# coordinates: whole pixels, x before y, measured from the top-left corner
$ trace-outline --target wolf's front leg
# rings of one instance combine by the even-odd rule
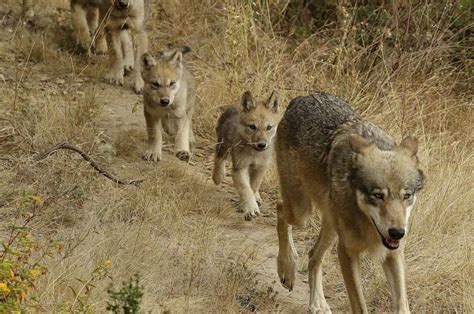
[[[250,220],[258,215],[259,211],[259,208],[255,198],[255,196],[250,184],[250,180],[249,171],[248,167],[237,169],[233,169],[233,178],[234,184],[239,194],[240,198],[240,208],[243,212],[246,220]]]
[[[161,118],[156,117],[151,115],[145,111],[145,116],[148,138],[148,146],[143,156],[144,159],[150,161],[160,161],[162,158],[162,125]]]
[[[148,51],[148,38],[146,33],[143,25],[143,21],[138,21],[137,24],[142,24],[143,26],[137,29],[137,33],[135,37],[136,49],[135,68],[134,72],[135,78],[134,89],[136,93],[141,93],[143,89],[144,85],[144,81],[142,77],[141,68],[141,59],[143,55]]]
[[[124,76],[124,64],[123,55],[120,37],[121,37],[121,31],[117,30],[107,30],[107,36],[111,45],[110,54],[110,68],[108,73],[106,76],[106,80],[113,84],[119,85],[123,85],[124,81],[123,74]]]
[[[403,252],[390,252],[387,256],[383,263],[383,267],[391,293],[394,307],[394,313],[410,313],[406,289],[405,282],[404,261],[403,263],[404,257]]]
[[[175,138],[175,146],[176,156],[181,160],[185,161],[189,161],[190,157],[189,146],[189,134],[190,122],[187,116],[176,119],[177,125],[177,132]]]
[[[352,312],[356,314],[361,313],[368,313],[365,300],[363,294],[360,272],[360,260],[358,254],[352,254],[341,242],[341,238],[338,247],[338,256],[348,296],[349,296]]]
[[[261,166],[262,167],[250,168],[250,182],[252,190],[253,191],[258,205],[261,206],[262,204],[262,200],[259,191],[260,186],[263,180],[267,167]],[[259,210],[256,214],[257,214],[261,213],[260,212]]]
[[[134,62],[133,43],[131,39],[129,31],[125,30],[121,32],[121,43],[124,59],[124,68],[125,74],[127,74],[131,72],[134,68]]]
[[[73,34],[77,44],[81,50],[83,50],[89,54],[90,50],[89,48],[91,43],[91,39],[87,16],[87,11],[79,4],[74,4],[71,9],[71,19],[73,30]]]

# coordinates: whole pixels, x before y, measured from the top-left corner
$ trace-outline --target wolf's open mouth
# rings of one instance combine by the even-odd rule
[[[392,250],[398,249],[400,242],[400,240],[393,240],[385,238],[378,228],[374,220],[372,218],[372,221],[375,227],[381,238],[382,242],[387,249]]]

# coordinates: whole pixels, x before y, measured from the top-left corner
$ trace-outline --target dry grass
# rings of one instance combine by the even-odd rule
[[[249,89],[261,97],[276,89],[285,105],[291,98],[316,90],[329,91],[349,100],[366,118],[382,126],[398,139],[410,132],[421,140],[420,159],[429,181],[414,212],[407,250],[407,284],[412,312],[474,312],[473,201],[473,122],[472,59],[452,27],[452,7],[433,5],[392,8],[389,25],[397,44],[392,45],[386,32],[380,30],[367,45],[359,43],[360,27],[352,10],[335,24],[314,32],[281,14],[289,1],[206,1],[162,0],[154,8],[149,25],[152,50],[156,52],[168,43],[190,45],[194,51],[187,60],[198,81],[198,104],[194,132],[200,136],[193,166],[185,166],[171,157],[157,165],[145,164],[139,157],[145,136],[137,98],[128,91],[99,83],[104,62],[98,57],[88,60],[70,53],[67,2],[46,0],[48,9],[38,13],[61,24],[50,23],[40,32],[31,32],[20,23],[10,23],[12,31],[0,45],[0,73],[5,78],[0,91],[0,212],[5,217],[0,224],[6,226],[16,200],[22,191],[38,193],[54,201],[43,208],[34,222],[34,234],[42,240],[55,239],[64,244],[62,252],[46,260],[49,270],[38,287],[42,312],[81,311],[88,307],[97,312],[105,311],[108,284],[128,279],[136,272],[140,273],[145,292],[143,308],[148,310],[197,311],[301,311],[307,300],[306,284],[298,282],[300,299],[278,288],[276,271],[266,275],[264,268],[275,267],[276,239],[273,203],[279,197],[275,172],[269,173],[263,188],[270,216],[249,224],[242,221],[230,199],[234,195],[228,187],[218,189],[210,184],[209,168],[214,138],[215,122],[222,106],[236,101],[244,90]],[[88,165],[65,151],[38,163],[32,161],[31,155],[61,141],[76,143],[121,176],[147,178],[140,188],[116,186],[96,175]],[[390,298],[381,269],[369,260],[364,260],[364,293],[371,309],[390,310]],[[325,264],[325,283],[330,305],[337,311],[347,311],[349,307],[335,254],[329,254]],[[318,223],[316,218],[310,229],[297,231],[297,243],[302,254],[300,271],[305,274],[305,254],[313,242]],[[113,265],[106,277],[98,279],[93,271],[106,260],[112,260]],[[139,122],[127,124],[115,121],[118,117]],[[18,12],[19,8],[10,1],[7,5]]]

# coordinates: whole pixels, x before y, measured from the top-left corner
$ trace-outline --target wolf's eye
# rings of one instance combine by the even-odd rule
[[[384,194],[382,193],[373,193],[372,192],[371,197],[378,200],[383,200],[384,198]]]
[[[154,81],[151,83],[154,88],[160,88],[161,86],[158,81]]]
[[[253,124],[249,124],[248,127],[249,129],[253,131],[256,130],[256,125],[252,123]]]
[[[173,88],[174,87],[176,86],[176,82],[175,81],[171,81],[169,85],[169,86]]]
[[[268,131],[272,129],[274,127],[271,125],[267,125],[266,130],[268,130]]]
[[[406,200],[410,199],[412,196],[412,194],[410,193],[406,193],[403,195],[403,199]]]

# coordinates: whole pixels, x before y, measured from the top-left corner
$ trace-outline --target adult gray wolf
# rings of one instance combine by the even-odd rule
[[[416,195],[424,186],[424,175],[418,168],[417,149],[418,143],[414,137],[405,137],[398,146],[387,133],[375,125],[365,121],[345,102],[333,95],[322,93],[293,99],[279,124],[276,146],[276,158],[281,187],[282,202],[277,205],[277,229],[279,241],[278,274],[283,285],[291,291],[294,286],[297,254],[292,239],[292,226],[304,226],[316,206],[320,210],[322,225],[318,240],[309,253],[310,312],[331,312],[323,293],[321,264],[325,253],[338,239],[337,253],[353,313],[366,313],[367,309],[363,294],[360,276],[359,255],[366,250],[381,258],[394,303],[394,311],[405,313],[409,312],[405,281],[403,248],[411,211],[415,203]]]

